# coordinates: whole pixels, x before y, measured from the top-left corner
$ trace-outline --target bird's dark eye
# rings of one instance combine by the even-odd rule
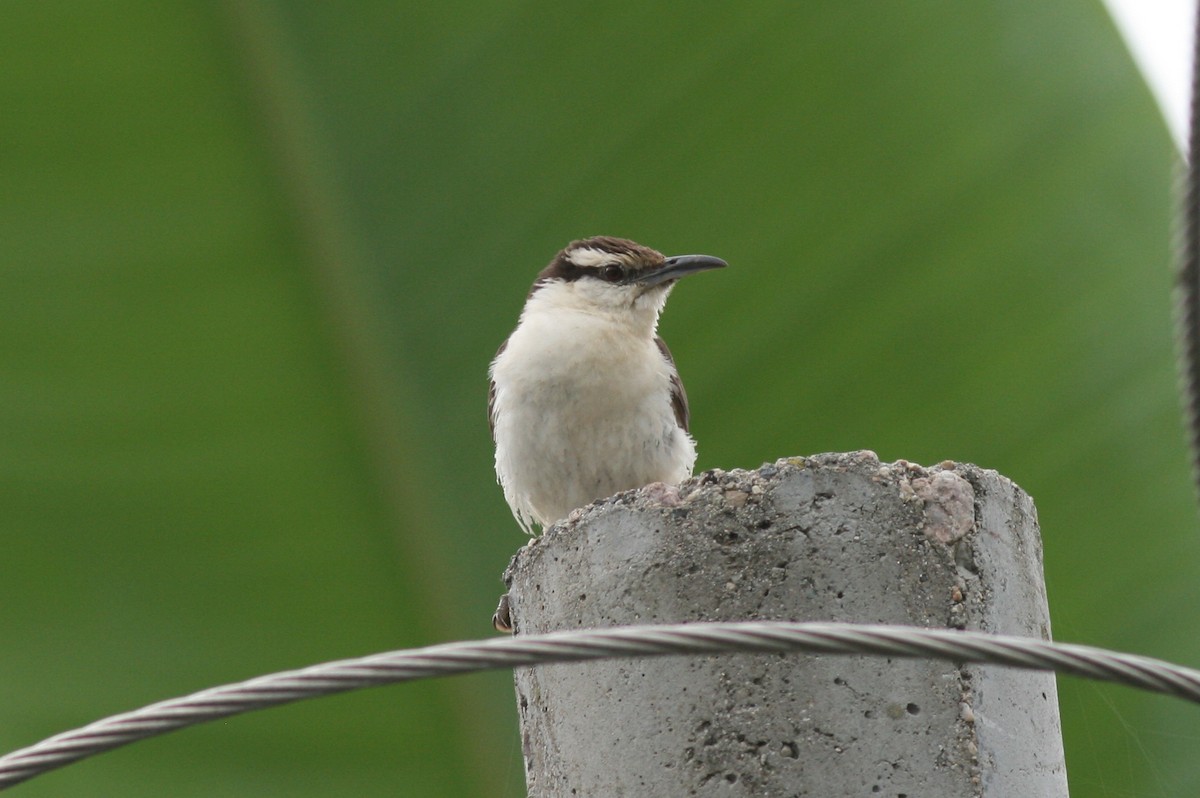
[[[600,269],[601,278],[608,282],[615,283],[621,282],[625,277],[625,271],[623,267],[617,264],[607,264]]]

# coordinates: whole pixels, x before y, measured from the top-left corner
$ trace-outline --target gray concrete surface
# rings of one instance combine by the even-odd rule
[[[1049,638],[1036,511],[1030,498],[1003,476],[973,466],[949,463],[926,469],[904,462],[882,465],[871,451],[782,460],[754,471],[706,472],[676,488],[658,485],[618,495],[577,512],[519,551],[506,574],[516,634],[643,623],[713,620],[828,620],[957,628]],[[1056,798],[1067,794],[1054,676],[995,667],[869,657],[724,655],[623,660],[519,669],[515,676],[529,796],[600,796],[851,796],[918,798],[1033,796]]]

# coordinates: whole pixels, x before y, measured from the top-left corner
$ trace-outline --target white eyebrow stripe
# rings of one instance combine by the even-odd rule
[[[567,259],[576,266],[583,268],[597,267],[604,264],[617,262],[626,265],[631,265],[630,255],[625,253],[619,254],[591,247],[580,247],[570,250],[567,254]]]

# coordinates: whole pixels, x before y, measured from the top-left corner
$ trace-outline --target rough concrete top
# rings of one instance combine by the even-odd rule
[[[1040,604],[1046,603],[1041,582],[1042,552],[1034,504],[1018,486],[995,471],[947,460],[928,468],[904,460],[883,464],[873,451],[863,451],[783,458],[754,470],[707,470],[675,487],[659,483],[614,495],[577,510],[520,549],[504,574],[510,588],[515,568],[547,554],[562,558],[569,549],[586,546],[596,552],[615,546],[624,562],[669,559],[674,551],[666,542],[621,532],[621,518],[661,518],[664,536],[714,533],[724,547],[763,544],[778,535],[780,518],[794,526],[796,512],[814,521],[804,534],[821,535],[821,506],[834,496],[856,508],[850,518],[841,520],[829,534],[850,530],[846,539],[900,529],[919,530],[921,539],[899,536],[880,542],[898,552],[917,546],[925,556],[958,570],[957,588],[967,597],[972,586],[985,592],[978,604],[995,604],[995,579],[978,580],[981,559],[1006,574],[1014,568],[1037,579],[1011,585],[1037,591]],[[967,624],[967,612],[975,602],[960,600],[951,607],[951,617],[911,619],[924,625],[1003,631],[1009,626],[975,614],[974,623]],[[890,574],[898,594],[919,588],[926,576]],[[1004,546],[987,545],[999,528],[1011,530],[1017,539]],[[1049,640],[1049,620],[1045,617],[1036,624],[1039,636]],[[1002,617],[1013,608],[1001,595],[996,617]],[[838,556],[824,545],[812,547],[814,556]],[[832,612],[822,620],[841,620]],[[970,533],[983,530],[985,541]],[[687,543],[688,557],[696,550]],[[1033,534],[1017,534],[1029,528]],[[923,603],[921,596],[911,606]]]

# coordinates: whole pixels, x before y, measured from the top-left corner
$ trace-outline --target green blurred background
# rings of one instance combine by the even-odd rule
[[[503,566],[524,540],[494,484],[484,406],[487,362],[514,322],[532,275],[570,238],[603,233],[630,237],[669,253],[710,252],[733,265],[677,290],[663,324],[690,391],[701,467],[753,467],[782,456],[871,447],[885,459],[971,461],[1003,472],[1032,493],[1040,509],[1056,637],[1200,664],[1197,525],[1177,407],[1169,315],[1172,193],[1178,158],[1149,94],[1099,2],[1092,0],[668,3],[118,3],[4,3],[0,25],[0,750],[12,749],[102,716],[220,683],[325,660],[450,640],[486,637]],[[501,672],[356,693],[240,717],[132,746],[30,781],[16,795],[519,796],[524,783],[509,674]],[[1060,691],[1073,796],[1179,796],[1200,794],[1200,715],[1179,701],[1062,678]]]

